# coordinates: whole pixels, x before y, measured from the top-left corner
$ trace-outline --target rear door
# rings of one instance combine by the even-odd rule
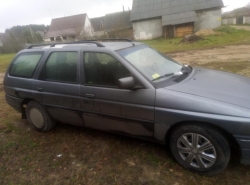
[[[154,129],[154,109],[155,89],[146,89],[146,88],[134,91],[121,89],[118,88],[118,79],[126,77],[133,76],[129,70],[123,66],[121,62],[114,56],[110,53],[104,53],[101,51],[91,52],[93,51],[87,51],[83,53],[82,70],[84,80],[81,86],[82,107],[84,120],[87,127],[127,134],[134,136],[148,138],[152,138]],[[138,85],[140,82],[136,80]]]
[[[80,91],[79,78],[79,63],[80,55],[79,51],[71,50],[66,51],[62,51],[54,50],[49,53],[48,56],[41,69],[40,75],[34,84],[34,93],[37,100],[45,106],[51,116],[55,119],[62,122],[80,125],[83,125],[83,121],[81,117]]]

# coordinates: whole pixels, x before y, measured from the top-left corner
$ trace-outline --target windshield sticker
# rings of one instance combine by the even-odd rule
[[[153,79],[156,79],[160,77],[160,75],[156,73],[157,74],[152,75]]]

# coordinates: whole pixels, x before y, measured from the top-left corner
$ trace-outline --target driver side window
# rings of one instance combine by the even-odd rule
[[[104,53],[90,52],[85,52],[84,55],[85,83],[87,85],[105,86],[112,87],[118,87],[118,79],[127,77],[131,76],[129,71],[123,66],[116,59],[109,55]]]

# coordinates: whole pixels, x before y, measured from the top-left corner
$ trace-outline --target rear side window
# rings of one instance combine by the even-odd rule
[[[77,66],[78,56],[78,52],[53,52],[49,57],[46,63],[45,72],[45,79],[49,81],[53,81],[71,83],[76,83],[77,81]]]
[[[28,78],[32,77],[33,74],[35,69],[43,54],[41,53],[26,53],[19,55],[15,60],[12,65],[10,71],[10,75],[12,76],[16,76]]]

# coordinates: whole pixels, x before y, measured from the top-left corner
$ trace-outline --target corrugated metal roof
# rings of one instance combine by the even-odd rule
[[[104,30],[104,17],[98,17],[96,18],[91,18],[90,21],[95,32],[102,31]]]
[[[132,22],[130,21],[130,17],[131,11],[123,11],[125,12],[120,12],[108,14],[105,15],[104,20],[104,26],[105,30],[109,32],[111,31],[127,29],[132,28]]]
[[[47,32],[45,37],[49,38],[50,37],[62,36],[67,36],[79,34],[80,30],[81,32],[84,27],[87,14],[81,14],[80,15],[76,15],[65,17],[53,19],[52,20],[50,27],[48,32]]]
[[[130,21],[130,17],[131,11],[126,11],[122,12],[119,12],[107,14],[103,17],[93,18],[90,19],[92,25],[94,29],[94,31],[102,31],[104,30],[108,32],[120,30],[132,28],[132,22]]]
[[[165,19],[163,25],[167,25],[170,22],[174,24],[178,24],[173,21],[175,19],[174,15],[180,16],[184,15],[182,13],[190,12],[206,9],[223,7],[224,5],[222,0],[133,0],[133,6],[131,14],[131,21],[135,21],[160,17],[164,17]],[[182,18],[178,18],[175,22],[181,22],[180,19]],[[166,18],[168,16],[173,17],[172,19]],[[189,18],[191,19],[191,13]],[[169,16],[172,15],[174,16]]]
[[[162,25],[168,25],[181,24],[191,22],[195,22],[196,18],[196,15],[194,11],[189,11],[191,12],[187,12],[176,14],[174,14],[162,16]]]

